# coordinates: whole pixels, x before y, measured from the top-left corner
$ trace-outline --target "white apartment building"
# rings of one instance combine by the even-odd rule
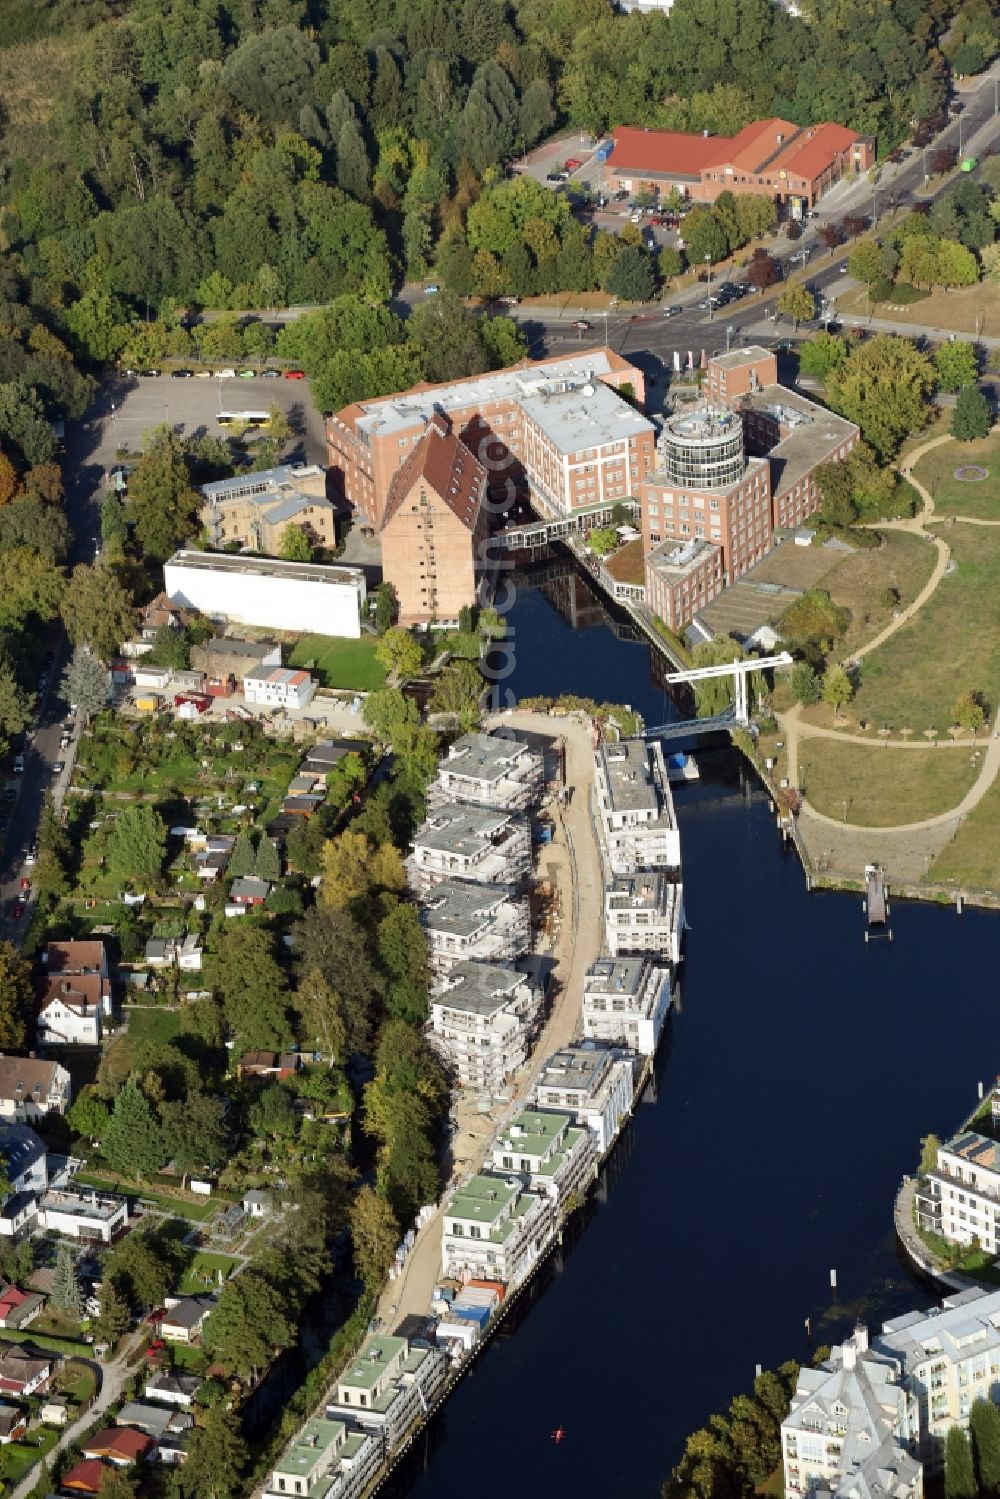
[[[243,678],[243,693],[246,703],[267,707],[300,710],[307,707],[315,693],[317,685],[316,679],[307,672],[290,668],[260,666],[248,671]]]
[[[493,964],[460,962],[437,981],[431,996],[429,1039],[448,1064],[460,1086],[487,1092],[497,1092],[526,1061],[539,1019],[541,992],[519,971]]]
[[[503,1281],[510,1289],[521,1283],[544,1252],[557,1228],[552,1202],[547,1195],[522,1188],[515,1179],[479,1174],[455,1190],[445,1205],[442,1244],[442,1275],[466,1281],[480,1278]]]
[[[421,902],[420,919],[427,936],[431,969],[437,974],[445,973],[464,960],[509,963],[529,947],[530,927],[526,903],[495,887],[449,879],[435,886]]]
[[[1000,1290],[986,1291],[976,1287],[946,1298],[940,1307],[887,1320],[871,1345],[876,1353],[894,1365],[899,1382],[908,1395],[907,1423],[903,1435],[927,1471],[937,1471],[943,1464],[945,1440],[951,1425],[967,1426],[972,1404],[978,1399],[993,1399],[996,1404],[1000,1395]]]
[[[684,921],[683,912],[682,887],[662,872],[644,870],[631,875],[614,877],[605,888],[605,929],[606,947],[612,956],[647,953],[653,954],[674,965],[680,962]]]
[[[1000,1254],[1000,1148],[996,1141],[972,1131],[964,1131],[939,1147],[937,1165],[919,1184],[916,1201],[918,1225],[956,1243],[970,1244],[975,1238],[989,1254]]]
[[[560,1217],[572,1198],[581,1199],[598,1172],[598,1156],[596,1142],[591,1132],[585,1127],[575,1125],[568,1113],[525,1110],[503,1130],[493,1146],[492,1164],[495,1171],[515,1174],[525,1186],[548,1196]]]
[[[81,1190],[46,1190],[38,1200],[38,1226],[75,1240],[110,1244],[115,1234],[129,1222],[128,1200],[123,1197],[86,1188]]]
[[[352,1429],[342,1420],[315,1417],[308,1421],[288,1445],[272,1472],[265,1493],[265,1499],[287,1499],[291,1496],[301,1496],[305,1499],[353,1499],[365,1491],[382,1461],[382,1442],[372,1435]]]
[[[214,553],[182,550],[174,554],[164,566],[164,588],[172,602],[197,610],[211,618],[236,621],[263,628],[359,638],[360,620],[366,597],[365,573],[357,568],[272,560],[244,554]]]
[[[595,759],[594,797],[600,820],[602,836],[611,870],[616,874],[627,874],[638,869],[680,869],[680,841],[662,746],[659,741],[625,740],[619,743],[599,745]]]
[[[634,1064],[630,1056],[610,1046],[585,1041],[555,1052],[546,1062],[535,1085],[533,1100],[536,1108],[562,1110],[577,1123],[586,1126],[594,1135],[599,1156],[603,1157],[610,1148],[631,1108]]]
[[[371,1336],[337,1382],[335,1400],[328,1404],[326,1414],[330,1419],[350,1419],[363,1428],[380,1432],[389,1451],[395,1447],[411,1426],[427,1412],[448,1373],[449,1361],[444,1352],[436,1348],[414,1344],[404,1337],[384,1335]]]
[[[57,1062],[35,1058],[25,1058],[0,1054],[0,1119],[23,1123],[32,1121],[52,1112],[64,1114],[70,1102],[71,1084],[69,1072]]]
[[[892,1363],[869,1350],[867,1331],[862,1326],[818,1368],[802,1366],[790,1410],[781,1427],[785,1495],[821,1494],[844,1499],[865,1494],[887,1499],[922,1499],[922,1465],[908,1452],[908,1399]]]
[[[412,853],[406,861],[411,883],[417,891],[425,891],[445,880],[459,879],[477,883],[515,887],[521,884],[531,870],[531,842],[527,819],[517,813],[458,803],[445,803],[434,809],[413,836]]]
[[[653,1056],[657,1050],[672,1002],[670,966],[656,964],[648,957],[631,956],[614,958],[601,957],[592,964],[585,977],[582,1004],[583,1033],[587,1038],[628,1047],[642,1055]]]
[[[465,734],[452,743],[445,758],[439,762],[437,777],[429,791],[429,801],[433,805],[442,799],[509,811],[523,811],[540,797],[543,787],[543,755],[519,739],[502,734],[476,733]]]

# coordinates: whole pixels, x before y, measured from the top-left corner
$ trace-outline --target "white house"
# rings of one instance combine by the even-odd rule
[[[264,1499],[287,1499],[291,1496],[307,1496],[312,1499],[358,1499],[370,1490],[374,1478],[383,1463],[385,1453],[381,1433],[362,1430],[343,1420],[314,1417],[295,1436],[272,1471],[264,1492]]]
[[[605,932],[607,949],[613,956],[647,953],[661,956],[663,960],[676,965],[680,960],[684,924],[682,886],[661,871],[642,871],[633,874],[616,876],[605,886]]]
[[[74,1190],[46,1190],[38,1200],[38,1226],[71,1239],[109,1244],[118,1230],[128,1223],[129,1214],[127,1198],[90,1189]]]
[[[78,1045],[100,1045],[102,1031],[102,1012],[99,980],[86,974],[49,978],[41,998],[37,1026],[38,1043],[43,1046]]]
[[[549,1245],[557,1229],[554,1207],[549,1195],[524,1189],[514,1177],[479,1174],[455,1190],[445,1204],[442,1243],[442,1274],[448,1278],[501,1280],[511,1289],[521,1283]]]
[[[69,1072],[57,1062],[31,1057],[25,1058],[0,1054],[0,1119],[29,1122],[50,1113],[64,1114],[70,1102],[71,1084]]]
[[[39,1196],[45,1191],[48,1182],[47,1153],[44,1143],[34,1131],[22,1124],[7,1123],[0,1125],[0,1155],[5,1161],[10,1190],[0,1207],[0,1235],[14,1239],[20,1238],[34,1227],[37,1219],[37,1204]]]
[[[306,708],[314,695],[317,687],[316,680],[307,672],[290,668],[261,666],[246,672],[243,681],[243,692],[246,703],[264,707],[298,710]]]
[[[429,801],[434,804],[443,799],[510,811],[523,811],[540,797],[543,785],[543,763],[541,753],[516,738],[476,732],[464,735],[450,745],[446,756],[439,762],[437,776],[429,791]]]
[[[164,586],[171,599],[217,619],[231,620],[263,628],[358,638],[366,594],[365,572],[357,568],[279,561],[249,555],[179,551],[164,565]]]
[[[539,1019],[541,992],[521,972],[499,965],[462,961],[436,982],[431,998],[430,1034],[428,1038],[449,1064],[460,1086],[488,1092],[497,1091],[524,1063]]]
[[[523,1185],[549,1196],[557,1212],[561,1214],[574,1198],[581,1198],[597,1174],[598,1156],[594,1135],[585,1127],[574,1125],[569,1115],[561,1112],[531,1110],[525,1109],[504,1129],[492,1146],[492,1166],[495,1171],[515,1174]]]
[[[536,1082],[533,1098],[536,1108],[564,1110],[575,1122],[586,1126],[594,1134],[599,1155],[603,1156],[610,1148],[631,1108],[633,1095],[633,1057],[626,1051],[590,1041],[563,1048],[548,1058]]]
[[[426,890],[446,879],[460,879],[478,883],[517,886],[526,878],[531,869],[531,842],[527,820],[517,813],[458,803],[447,803],[436,806],[413,835],[412,852],[407,862],[411,885],[419,891]]]
[[[337,1380],[335,1399],[326,1406],[327,1418],[352,1420],[362,1427],[381,1432],[390,1451],[414,1422],[426,1413],[447,1375],[449,1361],[440,1349],[412,1344],[406,1337],[375,1335],[370,1337]]]
[[[1000,1148],[996,1140],[967,1129],[939,1147],[936,1165],[919,1184],[916,1199],[917,1216],[920,1226],[955,1243],[969,1244],[976,1238],[988,1254],[1000,1254]]]
[[[592,964],[585,975],[582,1005],[583,1034],[588,1038],[625,1046],[642,1055],[653,1056],[657,1050],[671,1005],[671,973],[668,965],[658,965],[644,957],[609,958],[601,957]]]
[[[659,741],[628,740],[599,746],[595,756],[594,798],[600,821],[601,834],[612,872],[626,874],[638,869],[659,869],[680,870],[680,840],[662,745]]]

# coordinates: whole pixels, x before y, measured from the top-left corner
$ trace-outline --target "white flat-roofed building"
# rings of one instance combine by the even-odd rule
[[[356,638],[360,637],[360,619],[366,596],[365,576],[362,569],[266,559],[245,555],[178,550],[164,566],[164,589],[174,602],[196,609],[210,618],[230,620],[263,628]]]
[[[641,870],[635,874],[615,876],[605,888],[605,932],[608,951],[614,956],[645,953],[658,954],[673,964],[679,963],[683,930],[683,910],[682,887],[661,871]]]
[[[499,888],[449,879],[435,886],[421,902],[420,919],[427,936],[430,965],[435,974],[445,973],[464,960],[495,963],[511,962],[528,949],[530,938],[530,926],[526,903]]]
[[[560,1216],[582,1198],[598,1171],[598,1151],[593,1134],[585,1126],[575,1125],[568,1113],[526,1109],[506,1127],[493,1145],[492,1164],[495,1171],[515,1174],[524,1186],[547,1195]]]
[[[781,1427],[785,1495],[824,1495],[831,1499],[867,1496],[880,1499],[920,1499],[923,1491],[922,1465],[908,1450],[910,1400],[900,1384],[894,1364],[869,1350],[866,1330],[859,1326],[852,1337],[816,1368],[802,1366],[789,1412]]]
[[[127,1198],[91,1189],[74,1191],[49,1189],[40,1196],[38,1207],[38,1219],[40,1227],[73,1239],[109,1244],[119,1229],[127,1225],[129,1216]]]
[[[503,1086],[525,1061],[539,1020],[541,993],[523,974],[511,968],[486,963],[460,962],[436,982],[431,996],[430,1041],[448,1062],[460,1086],[492,1093]]]
[[[544,1252],[556,1229],[554,1207],[548,1195],[523,1189],[515,1179],[481,1173],[456,1189],[445,1205],[442,1244],[442,1268],[444,1276],[463,1280],[478,1279],[501,1280],[511,1289],[521,1283]]]
[[[1000,1147],[995,1140],[967,1129],[940,1146],[936,1165],[919,1184],[916,1197],[917,1220],[920,1226],[954,1243],[970,1244],[975,1238],[988,1254],[1000,1254]]]
[[[940,1307],[909,1313],[885,1322],[880,1333],[872,1339],[872,1351],[895,1367],[899,1382],[909,1399],[903,1436],[928,1473],[942,1468],[947,1431],[954,1425],[967,1427],[972,1406],[977,1399],[991,1399],[997,1404],[1000,1393],[1000,1291],[974,1287],[945,1298]]]
[[[243,692],[245,700],[248,704],[297,710],[306,708],[316,692],[317,682],[308,672],[291,668],[261,666],[248,671],[243,678]]]
[[[613,874],[627,874],[636,869],[680,869],[680,841],[662,746],[659,741],[626,740],[619,743],[601,745],[596,752],[594,792],[607,857]]]
[[[587,1041],[562,1048],[547,1060],[535,1085],[533,1101],[536,1108],[562,1110],[577,1123],[586,1126],[594,1135],[599,1155],[603,1156],[611,1146],[632,1105],[634,1064],[631,1056],[609,1045]]]
[[[543,763],[541,754],[523,742],[503,735],[478,733],[465,734],[451,744],[446,757],[439,762],[436,780],[430,789],[429,798],[432,803],[445,799],[510,811],[523,811],[540,797],[543,787]]]
[[[295,1436],[272,1471],[265,1492],[265,1499],[352,1499],[356,1499],[368,1489],[383,1460],[383,1443],[375,1434],[358,1430],[343,1420],[313,1417]]]
[[[525,817],[517,813],[458,803],[445,803],[437,806],[413,835],[412,852],[407,862],[411,883],[416,890],[425,891],[447,879],[459,879],[477,883],[518,887],[531,870],[531,844],[529,826]]]
[[[671,973],[668,965],[658,965],[646,957],[633,956],[616,958],[601,957],[589,968],[585,977],[582,1004],[582,1020],[584,1037],[626,1046],[643,1055],[655,1055],[671,1004]]]
[[[363,1428],[382,1433],[387,1447],[391,1451],[415,1422],[426,1414],[448,1373],[449,1361],[443,1350],[411,1342],[404,1337],[377,1334],[369,1338],[338,1379],[335,1400],[327,1405],[327,1416],[333,1419],[350,1419]]]

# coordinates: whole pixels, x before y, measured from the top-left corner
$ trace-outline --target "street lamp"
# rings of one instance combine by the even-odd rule
[[[602,313],[605,323],[605,347],[608,347],[608,330],[609,310],[605,308]]]
[[[704,256],[707,269],[708,295],[708,299],[709,321],[711,322],[713,318],[712,293],[711,290],[712,283],[711,278],[712,272],[711,257],[709,253]]]
[[[734,332],[734,325],[727,325],[726,330],[726,349],[727,355],[730,351],[731,339]]]

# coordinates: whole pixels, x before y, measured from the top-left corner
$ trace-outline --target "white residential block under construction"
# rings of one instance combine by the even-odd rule
[[[684,924],[682,886],[661,871],[641,870],[635,873],[615,877],[605,886],[605,929],[607,950],[613,956],[647,953],[658,954],[673,964],[679,963]]]
[[[526,902],[513,897],[500,888],[449,879],[435,886],[421,902],[420,918],[427,937],[430,965],[435,974],[446,973],[463,960],[500,963],[510,962],[528,950],[530,939],[530,921]]]
[[[445,758],[439,763],[437,776],[428,793],[429,804],[434,806],[445,800],[510,811],[524,811],[540,797],[543,787],[543,759],[541,753],[520,739],[507,734],[486,734],[477,732],[464,735],[452,743]]]
[[[531,870],[531,839],[527,819],[519,813],[460,803],[443,803],[433,809],[414,834],[412,852],[407,862],[411,887],[419,892],[428,890],[446,879],[459,879],[486,884],[519,887]]]
[[[636,956],[616,958],[602,957],[592,964],[585,975],[582,1005],[583,1034],[586,1038],[626,1046],[640,1055],[652,1057],[656,1052],[670,1008],[672,996],[670,965],[665,962],[658,964],[649,958]]]
[[[442,1055],[460,1086],[494,1094],[525,1062],[540,1019],[541,991],[523,973],[500,965],[467,961],[458,963],[437,981],[432,992],[428,1039]]]
[[[618,743],[600,745],[596,752],[594,792],[604,849],[611,874],[629,874],[638,869],[680,870],[680,841],[662,746],[659,741],[625,740]]]

